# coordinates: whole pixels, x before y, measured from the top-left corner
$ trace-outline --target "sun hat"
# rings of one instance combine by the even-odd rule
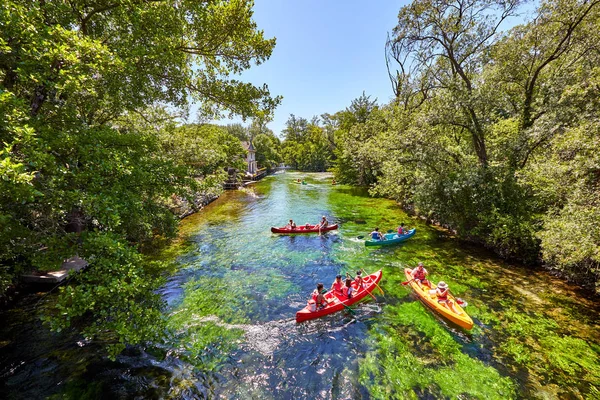
[[[423,266],[423,262],[419,262],[418,265],[419,266]]]
[[[444,289],[448,288],[448,286],[444,281],[440,281],[437,286],[438,288],[443,289]]]

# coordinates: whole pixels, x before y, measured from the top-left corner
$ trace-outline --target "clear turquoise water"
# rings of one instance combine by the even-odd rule
[[[372,398],[478,398],[483,399],[532,398],[593,398],[600,393],[600,328],[598,324],[599,309],[593,299],[542,271],[530,271],[501,262],[479,248],[462,246],[445,232],[408,217],[392,201],[368,198],[365,191],[345,186],[331,186],[329,174],[285,173],[271,176],[242,191],[229,192],[197,214],[182,221],[185,249],[177,258],[178,269],[162,289],[170,331],[163,342],[129,349],[113,363],[103,358],[100,347],[71,336],[49,334],[33,316],[52,303],[52,295],[33,308],[40,294],[27,295],[18,306],[1,314],[8,323],[0,330],[2,344],[0,393],[11,398],[40,398],[54,395],[63,398],[333,398],[337,399]],[[382,290],[375,301],[368,299],[356,306],[354,314],[343,312],[297,325],[294,317],[318,282],[330,285],[336,274],[363,268],[370,273],[383,268]],[[467,309],[476,326],[468,332],[445,321],[420,303],[410,290],[400,284],[404,279],[403,268],[412,266],[423,260],[434,281],[445,280],[454,292],[469,303]],[[385,231],[401,223],[417,228],[417,234],[402,245],[368,249],[356,236],[368,234],[376,225]],[[269,227],[284,225],[291,217],[298,223],[316,223],[323,214],[340,225],[340,230],[321,235],[274,235]],[[307,177],[308,186],[293,183],[298,177]]]

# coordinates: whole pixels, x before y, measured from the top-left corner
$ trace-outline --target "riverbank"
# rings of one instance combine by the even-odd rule
[[[430,226],[434,226],[447,231],[453,237],[455,237],[467,245],[479,246],[491,251],[497,256],[508,262],[513,262],[525,265],[529,268],[543,270],[555,277],[576,285],[589,296],[600,297],[600,292],[596,287],[596,281],[593,275],[586,275],[585,273],[577,274],[570,274],[557,268],[550,264],[544,263],[540,254],[535,263],[526,263],[525,260],[507,255],[495,248],[487,245],[486,241],[476,237],[462,235],[449,224],[441,222],[424,215],[419,214],[412,206],[404,206],[400,203],[396,202],[401,209],[409,215],[420,219]],[[394,201],[392,198],[388,200]]]
[[[61,280],[56,280],[48,279],[48,283],[40,279],[34,279],[35,275],[44,276],[48,274],[43,271],[30,270],[20,274],[20,276],[15,278],[0,295],[0,309],[4,309],[10,307],[14,302],[18,300],[23,293],[26,295],[36,291],[46,292],[58,288],[61,284],[65,283],[66,272],[61,272]],[[206,192],[197,192],[191,202],[186,199],[172,195],[171,200],[170,208],[174,214],[181,220],[195,213],[202,211],[203,208],[217,199],[223,192],[222,188],[216,187]],[[149,249],[154,246],[147,246],[145,250],[151,252],[161,251],[156,249]],[[168,246],[168,242],[160,241],[159,248]],[[82,269],[78,265],[76,270]],[[24,278],[30,277],[28,282]],[[65,271],[69,269],[68,266]]]
[[[464,244],[440,228],[408,216],[391,200],[370,198],[365,191],[343,185],[332,186],[321,174],[309,174],[306,186],[292,182],[301,174],[290,173],[271,176],[245,190],[229,191],[180,223],[180,241],[168,247],[162,258],[174,265],[165,282],[156,292],[165,304],[161,319],[168,326],[160,340],[129,347],[113,361],[108,360],[100,342],[88,341],[67,331],[52,335],[37,318],[53,306],[56,296],[32,295],[0,315],[5,324],[0,329],[0,397],[19,399],[55,397],[71,398],[363,398],[367,399],[420,398],[534,399],[593,398],[600,378],[600,309],[596,301],[581,294],[577,288],[542,272],[502,261],[484,248]],[[353,314],[344,311],[298,325],[294,317],[319,281],[329,286],[337,274],[359,269],[384,271],[380,285],[384,292],[354,306]],[[413,266],[423,261],[433,282],[446,281],[454,293],[469,303],[466,310],[476,323],[470,332],[456,327],[423,305],[402,282],[406,280],[402,269]],[[391,227],[402,221],[412,221],[418,234],[397,247],[369,248],[358,238],[374,226]],[[323,215],[340,224],[339,230],[320,235],[273,235],[269,228],[285,220],[313,221]]]

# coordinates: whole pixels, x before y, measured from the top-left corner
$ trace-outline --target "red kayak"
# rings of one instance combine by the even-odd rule
[[[312,312],[310,304],[296,313],[296,322],[302,322],[308,320],[317,318],[342,310],[346,307],[351,305],[361,300],[375,289],[377,284],[381,279],[382,275],[382,271],[380,270],[372,274],[364,277],[363,276],[364,288],[357,291],[352,298],[348,299],[344,296],[340,295],[339,297],[335,295],[330,291],[325,294],[325,297],[329,302],[327,306],[321,309]],[[353,285],[356,289],[355,283],[353,281]]]
[[[282,227],[281,228],[271,227],[271,233],[285,233],[289,234],[308,233],[312,233],[319,232],[319,228],[318,225],[300,225],[293,229]],[[320,229],[320,232],[330,231],[338,228],[338,224],[334,224]]]

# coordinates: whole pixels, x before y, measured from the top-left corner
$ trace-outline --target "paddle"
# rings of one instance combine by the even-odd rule
[[[405,286],[409,284],[410,282],[414,281],[414,278],[408,281],[402,282],[401,281],[401,285],[404,285]]]
[[[368,290],[367,293],[376,301],[377,301],[376,297],[370,292]],[[366,287],[364,290],[366,291]]]
[[[384,292],[376,282],[374,282],[376,286],[381,292],[383,296],[385,296]],[[361,270],[365,275],[366,276],[368,275],[364,269],[362,267]]]
[[[341,303],[344,307],[346,309],[353,315],[355,315],[355,311],[350,307],[342,303]]]
[[[364,239],[364,236],[363,235],[359,235],[358,237],[357,235],[357,239],[361,239],[360,240]]]
[[[374,300],[377,301],[376,297],[370,292],[368,290],[367,293],[372,297],[373,297]],[[365,289],[362,289],[366,291],[366,287]],[[348,276],[348,273],[345,274]],[[357,291],[358,293],[358,288]]]

